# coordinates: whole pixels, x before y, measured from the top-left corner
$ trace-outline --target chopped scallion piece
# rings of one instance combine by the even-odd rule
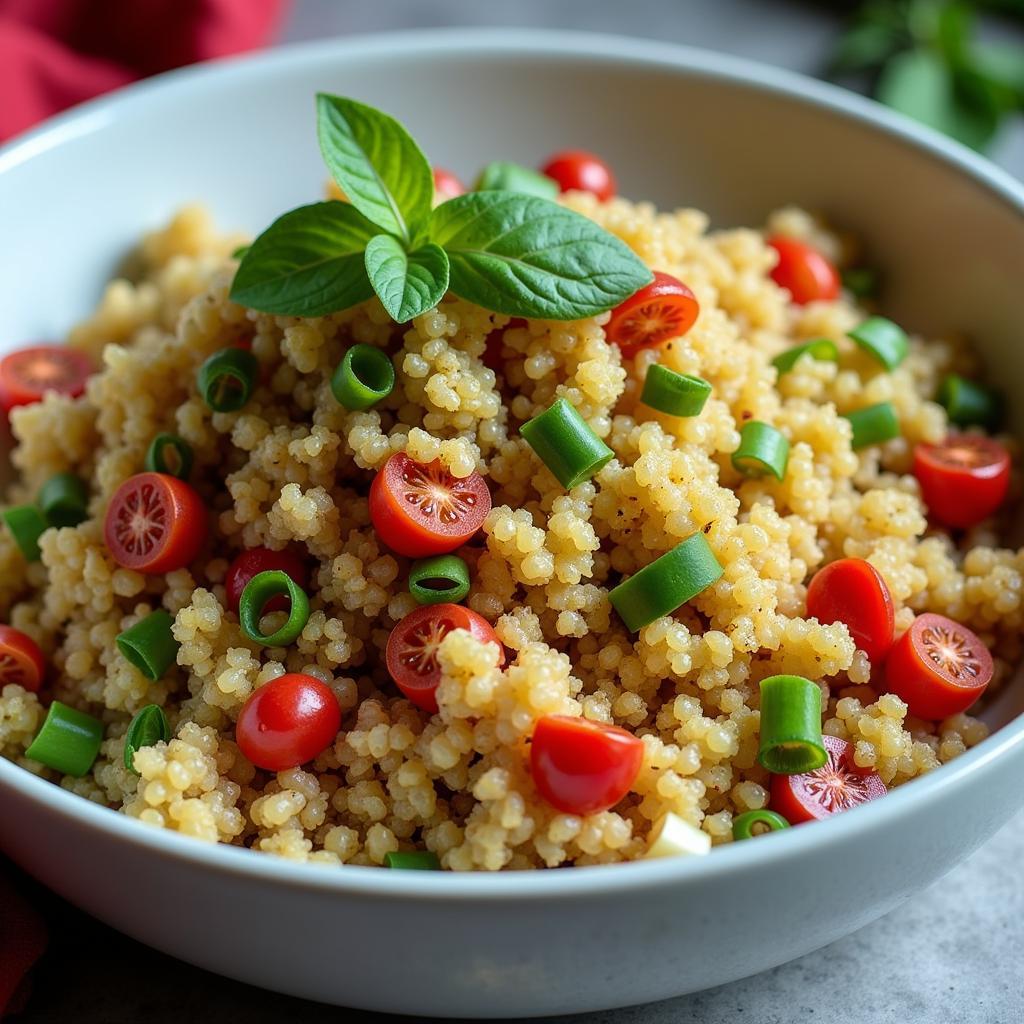
[[[751,420],[745,424],[741,430],[739,447],[732,455],[732,465],[740,472],[748,476],[762,476],[769,473],[781,481],[785,476],[788,464],[789,448],[789,440],[774,427],[761,421]]]
[[[780,830],[790,827],[790,823],[781,815],[776,812],[766,809],[759,809],[745,812],[737,816],[733,821],[733,837],[736,841],[752,838],[764,832]]]
[[[701,378],[677,373],[655,362],[649,368],[646,375],[641,396],[641,401],[652,408],[669,415],[680,417],[690,417],[699,415],[712,391],[711,385]]]
[[[226,348],[211,355],[200,367],[197,378],[198,388],[208,406],[216,412],[230,412],[239,410],[247,403],[255,386],[259,371],[259,365],[254,355],[247,350],[236,348]]]
[[[611,590],[609,599],[630,631],[636,632],[660,617],[669,614],[716,582],[724,572],[702,532],[697,532]]]
[[[652,859],[664,857],[703,855],[709,852],[712,844],[710,834],[694,826],[673,812],[666,812],[655,824],[650,834],[645,858]]]
[[[822,766],[827,760],[827,753],[822,739],[821,718],[821,691],[817,684],[803,677],[791,675],[777,675],[761,680],[760,743],[758,758],[761,765],[772,773],[791,775],[812,771]]]
[[[73,473],[57,473],[48,479],[39,492],[38,500],[39,506],[48,524],[54,527],[73,527],[87,519],[88,490],[86,484]]]
[[[878,316],[866,319],[848,334],[864,350],[872,356],[888,370],[894,370],[903,362],[909,351],[909,343],[906,333],[898,325],[887,319]]]
[[[777,369],[780,376],[791,371],[805,354],[814,360],[834,362],[838,361],[838,350],[836,344],[829,338],[819,338],[793,347],[775,357],[772,362]]]
[[[411,852],[390,852],[384,855],[384,863],[387,868],[409,870],[442,870],[438,857],[433,852],[425,851],[413,851]]]
[[[893,439],[900,435],[899,421],[894,408],[890,402],[884,402],[845,414],[853,429],[852,448],[856,450]]]
[[[23,556],[29,562],[39,561],[41,556],[38,540],[49,525],[40,508],[30,505],[12,506],[0,513]]]
[[[519,432],[538,456],[565,488],[571,489],[594,475],[614,457],[614,453],[592,430],[572,404],[560,397],[546,410],[524,424]]]
[[[182,480],[187,480],[191,472],[193,461],[193,452],[191,446],[179,436],[164,432],[156,435],[148,448],[144,465],[147,471],[168,474]]]
[[[244,586],[239,603],[239,619],[243,632],[253,641],[268,647],[282,647],[294,642],[305,626],[310,614],[308,597],[299,585],[285,572],[278,570],[268,570],[257,574]],[[274,598],[282,594],[291,600],[287,619],[281,627],[270,635],[260,633],[260,621],[265,607]]]
[[[173,635],[172,628],[174,620],[167,611],[159,608],[116,637],[116,644],[123,656],[149,679],[154,681],[160,679],[171,665],[175,662],[180,645]]]
[[[949,374],[941,382],[936,399],[946,410],[950,421],[960,427],[979,426],[989,430],[996,430],[1000,426],[1003,413],[1003,401],[1000,395],[977,383],[955,374]]]
[[[874,297],[877,293],[879,284],[879,275],[876,269],[868,267],[856,267],[847,269],[841,272],[842,286],[856,298],[861,299]]]
[[[338,403],[351,411],[368,409],[389,395],[394,388],[396,378],[395,371],[390,359],[382,350],[366,344],[357,344],[348,349],[331,379],[331,390]]]
[[[410,571],[408,584],[410,592],[419,605],[429,605],[441,603],[450,603],[457,604],[465,598],[470,589],[469,569],[465,561],[454,554],[446,554],[416,561]]]
[[[134,767],[134,755],[141,748],[155,745],[158,742],[168,742],[171,737],[171,732],[163,709],[157,705],[152,704],[144,707],[134,716],[125,735],[124,756],[124,765],[135,774],[139,774]]]
[[[554,180],[535,170],[507,161],[496,161],[487,165],[480,174],[475,185],[474,191],[503,190],[510,191],[552,199],[559,193],[559,186]]]
[[[96,759],[103,739],[104,727],[103,723],[91,716],[57,701],[52,701],[43,724],[32,743],[26,751],[26,756],[66,775],[80,778],[89,771]]]

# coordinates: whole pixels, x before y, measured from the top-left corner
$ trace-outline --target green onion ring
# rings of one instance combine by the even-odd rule
[[[827,761],[827,752],[822,739],[821,720],[821,691],[817,684],[803,677],[792,675],[776,675],[762,680],[760,684],[761,699],[759,764],[774,774],[800,774],[820,768]]]
[[[198,388],[208,406],[216,412],[232,412],[241,409],[251,397],[259,371],[259,365],[254,355],[245,349],[235,348],[225,348],[211,355],[200,367],[197,378]]]
[[[790,824],[784,817],[776,812],[766,809],[759,809],[745,812],[737,816],[733,821],[733,837],[736,841],[754,838],[759,834],[753,831],[754,826],[759,825],[767,826],[767,831],[776,831],[789,828]]]
[[[162,708],[154,704],[150,704],[139,710],[133,718],[125,735],[124,762],[126,768],[135,774],[139,774],[134,766],[134,755],[140,748],[152,746],[159,742],[168,742],[171,737],[171,731],[165,714]]]
[[[390,852],[385,854],[384,861],[386,867],[393,869],[416,870],[442,870],[438,857],[433,852],[425,851],[414,851],[412,852]]]
[[[43,724],[32,743],[26,751],[26,756],[66,775],[77,777],[85,776],[97,758],[103,738],[104,724],[97,719],[57,701],[52,701]]]
[[[87,519],[88,491],[86,484],[74,474],[65,472],[56,474],[48,479],[40,490],[38,498],[39,507],[49,525],[55,527],[73,527]]]
[[[408,582],[409,590],[419,605],[429,605],[441,603],[458,603],[466,597],[470,589],[470,579],[468,566],[464,560],[453,554],[446,554],[420,560],[414,563],[410,571]]]
[[[861,299],[874,297],[878,291],[879,281],[879,273],[875,268],[867,267],[854,267],[841,271],[841,279],[843,287],[857,299]]]
[[[872,356],[889,371],[896,369],[906,357],[909,351],[909,343],[906,333],[898,325],[887,319],[875,316],[867,319],[849,332],[849,336],[864,350]]]
[[[641,396],[641,401],[652,408],[669,415],[680,417],[692,417],[700,414],[712,390],[711,384],[699,377],[677,373],[657,363],[653,363],[649,368],[646,375]]]
[[[1003,403],[1002,396],[984,386],[955,374],[949,374],[942,380],[935,400],[945,408],[950,421],[960,427],[979,426],[991,431],[999,428],[1003,417]]]
[[[546,410],[522,425],[520,433],[541,460],[566,489],[571,489],[594,475],[614,457],[614,453],[592,430],[573,405],[563,398],[559,398]]]
[[[610,591],[609,599],[629,630],[634,633],[664,615],[670,614],[717,581],[724,571],[710,547],[703,532],[697,532],[687,538],[670,551],[638,571]]]
[[[779,377],[791,371],[805,354],[817,361],[837,362],[839,353],[835,342],[827,338],[818,338],[788,349],[773,359],[772,363],[778,371]]]
[[[26,561],[31,562],[40,561],[41,553],[38,542],[42,534],[49,526],[41,510],[33,505],[12,506],[3,511],[0,515],[7,526]]]
[[[257,574],[248,582],[242,592],[239,603],[239,618],[242,630],[249,639],[268,647],[281,647],[289,645],[300,635],[308,620],[310,612],[308,596],[287,573],[279,570],[269,570]],[[267,636],[260,633],[260,621],[263,610],[269,601],[279,595],[285,595],[291,600],[287,621],[275,632]]]
[[[394,389],[396,378],[395,370],[389,358],[382,350],[366,344],[358,344],[349,348],[332,376],[331,389],[335,398],[342,406],[351,411],[358,411],[368,409],[389,395]]]
[[[900,424],[894,408],[890,402],[884,402],[845,414],[845,418],[851,423],[853,429],[851,445],[855,451],[871,445],[882,443],[900,436]]]
[[[789,440],[774,427],[761,421],[751,420],[745,424],[741,430],[739,447],[732,455],[732,463],[735,469],[747,476],[762,476],[770,473],[780,481],[784,479],[788,465],[789,449]]]
[[[159,608],[116,637],[116,644],[123,656],[147,678],[153,681],[159,680],[175,661],[180,644],[174,637],[172,630],[174,619],[167,611]]]
[[[191,473],[193,462],[193,451],[190,445],[180,437],[174,434],[163,432],[156,435],[151,442],[146,454],[144,466],[147,471],[167,474],[186,481]],[[175,453],[176,467],[169,463],[164,453],[168,447]]]

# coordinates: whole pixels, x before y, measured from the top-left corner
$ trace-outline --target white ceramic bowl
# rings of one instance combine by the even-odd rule
[[[63,116],[0,154],[0,209],[4,210],[3,347],[59,335],[96,300],[102,283],[137,236],[187,200],[204,199],[227,226],[259,229],[280,211],[319,195],[325,175],[313,133],[313,92],[326,90],[363,97],[405,120],[436,162],[467,174],[491,157],[529,162],[568,144],[591,148],[609,158],[627,195],[709,210],[718,225],[759,224],[770,209],[791,201],[815,208],[864,235],[888,279],[888,309],[916,330],[969,329],[1005,386],[1024,390],[1024,287],[1024,189],[979,157],[868,102],[809,80],[724,57],[641,41],[503,30],[386,36],[327,42],[175,73]],[[1024,800],[1024,729],[1018,687],[989,710],[996,735],[940,771],[835,820],[718,850],[707,858],[484,877],[305,866],[158,832],[66,793],[0,759],[0,847],[54,890],[129,935],[203,967],[265,987],[338,1004],[425,1015],[508,1016],[592,1010],[664,998],[747,976],[822,946],[876,918],[944,873],[990,836]]]

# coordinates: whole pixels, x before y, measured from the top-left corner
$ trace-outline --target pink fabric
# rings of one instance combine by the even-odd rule
[[[289,0],[0,0],[0,142],[7,139],[65,108],[149,75],[183,65],[261,47],[271,40]],[[28,996],[29,971],[47,947],[46,924],[0,869],[0,1016],[18,1011]]]

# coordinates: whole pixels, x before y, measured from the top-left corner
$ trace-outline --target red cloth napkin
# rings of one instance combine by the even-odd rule
[[[270,41],[289,0],[0,0],[0,142],[62,109],[145,76],[187,64],[260,47]]]
[[[187,64],[256,48],[270,41],[289,0],[0,0],[0,142],[65,108],[145,76]],[[27,996],[27,974],[46,948],[47,934],[43,919],[18,892],[0,864],[0,1017],[20,1010]]]

